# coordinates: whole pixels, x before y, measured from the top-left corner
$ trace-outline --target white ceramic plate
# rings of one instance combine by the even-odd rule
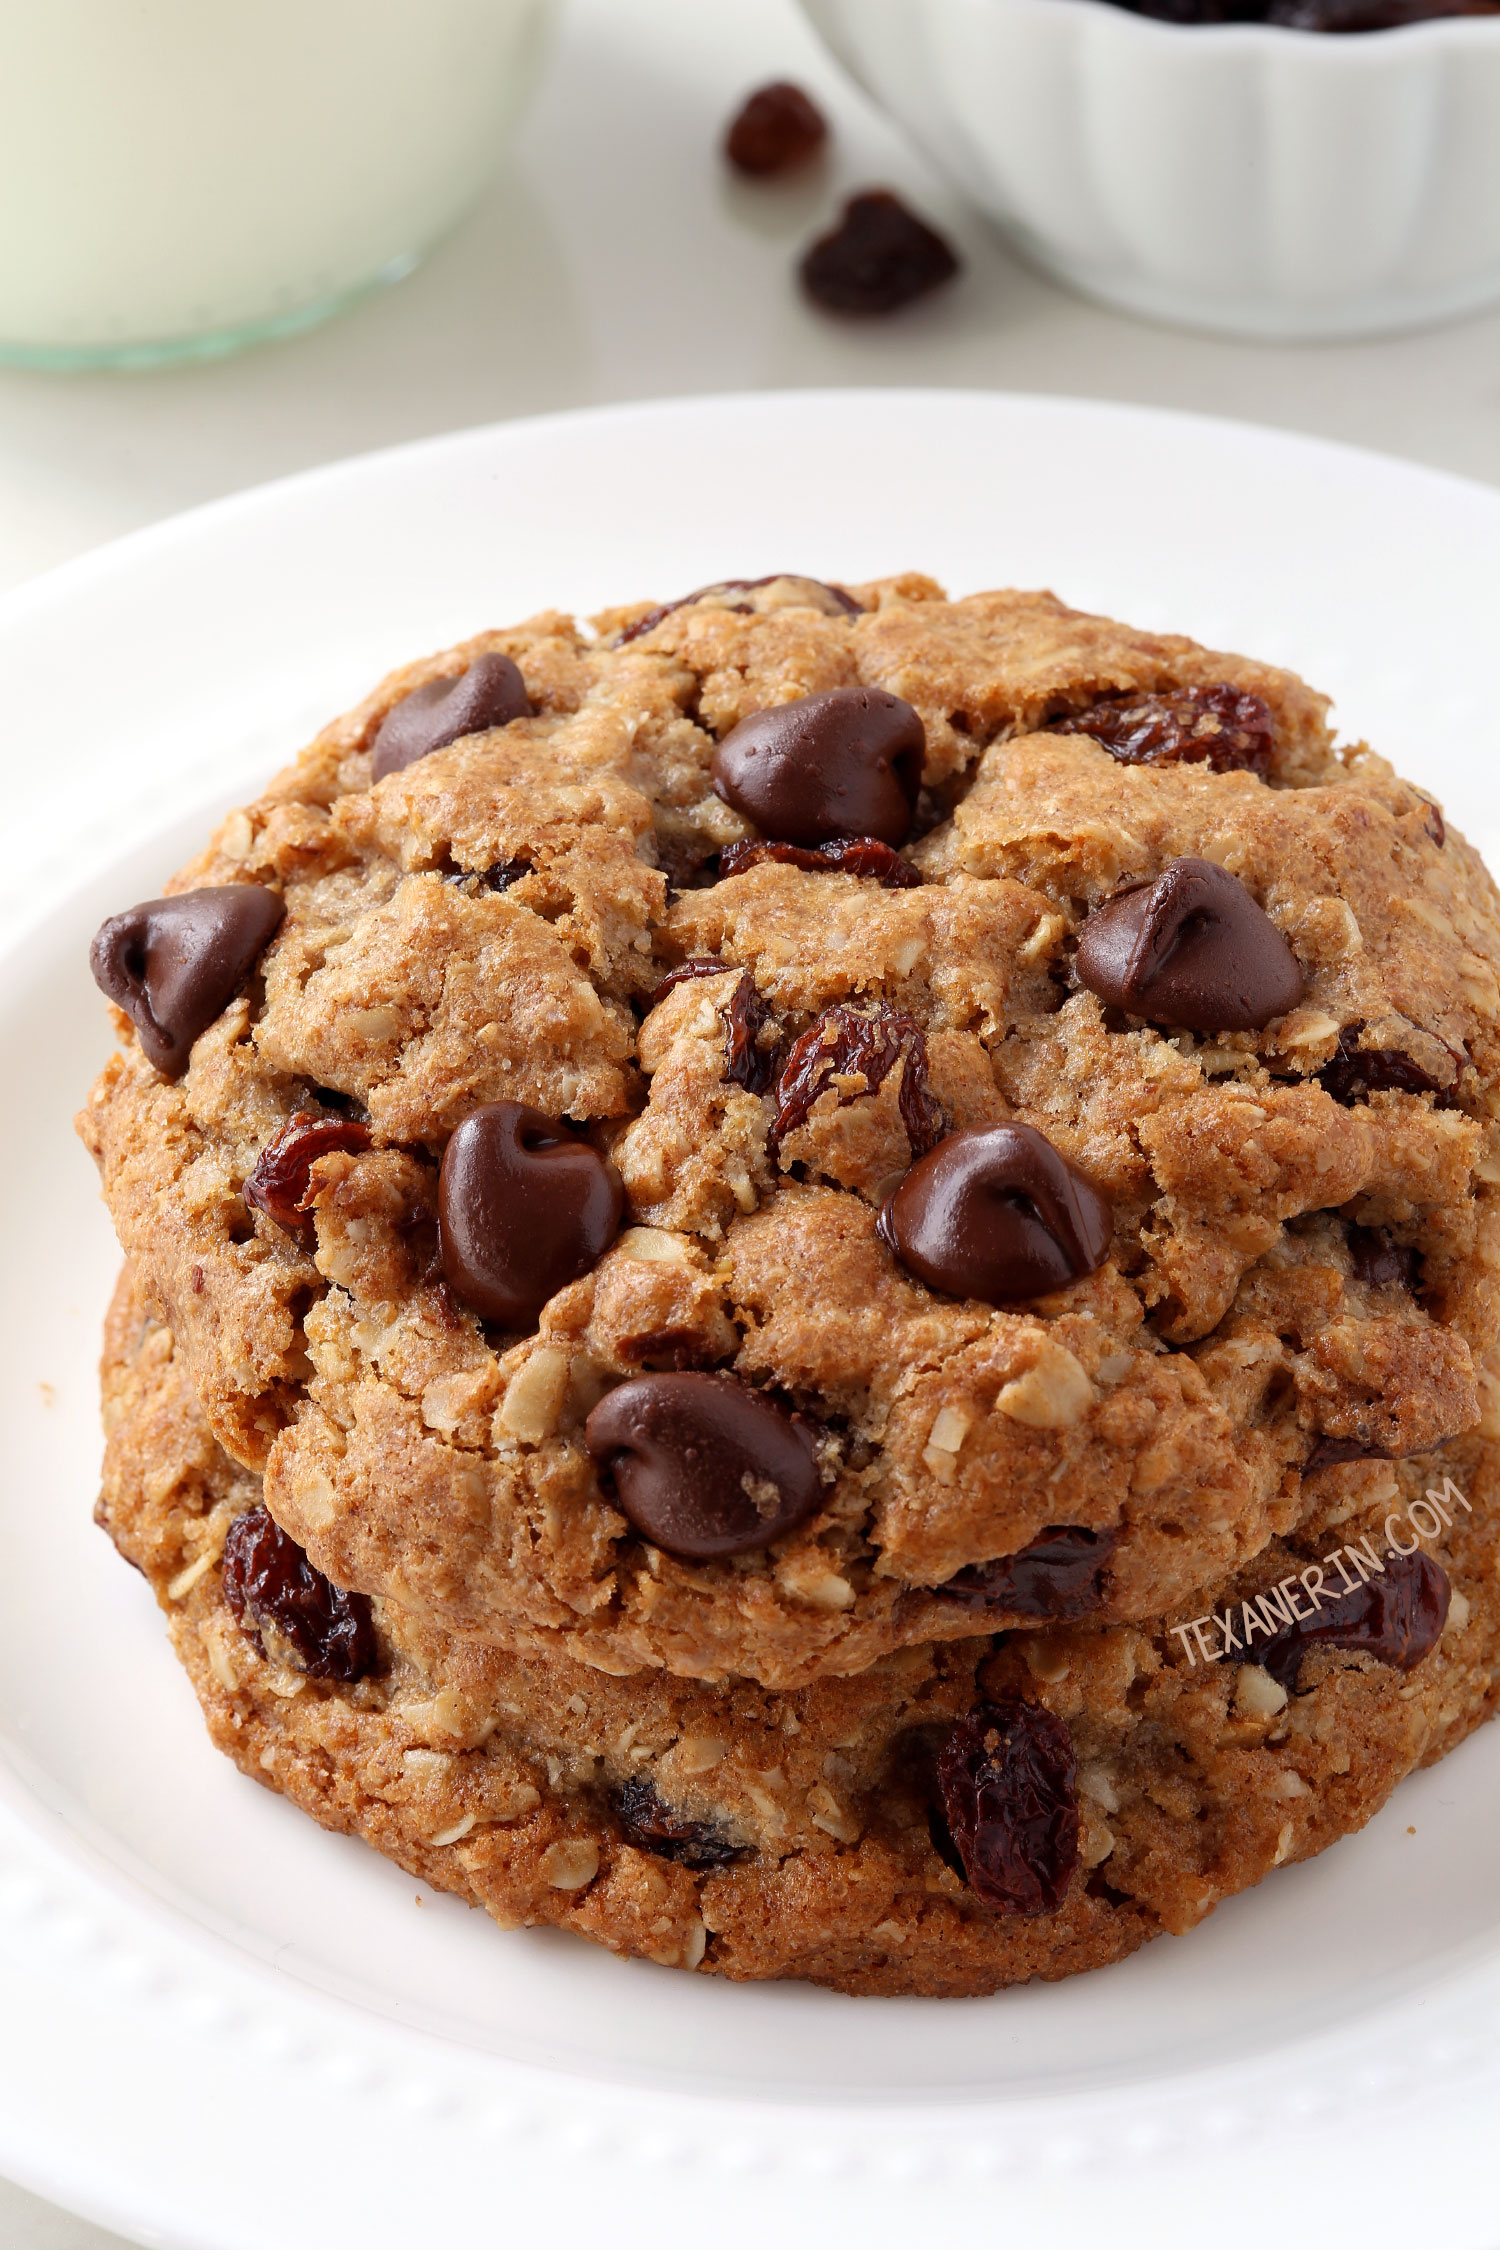
[[[108,1041],[83,958],[98,919],[152,889],[221,808],[395,661],[549,603],[588,607],[781,568],[849,578],[916,565],[953,587],[1052,584],[1074,601],[1292,664],[1334,692],[1345,729],[1369,734],[1473,832],[1496,831],[1500,706],[1493,679],[1500,495],[1396,463],[1252,429],[1085,403],[950,393],[819,393],[648,405],[479,431],[348,464],[210,508],[76,563],[0,607],[9,888],[0,925],[0,1178],[6,1287],[0,1314],[0,2170],[141,2241],[193,2250],[424,2250],[448,2240],[723,2250],[768,2240],[1038,2244],[1304,2240],[1324,2228],[1374,2250],[1419,2238],[1480,2250],[1500,2235],[1486,2152],[1500,2078],[1500,1730],[1411,1782],[1363,1835],[1099,1976],[968,2003],[852,2001],[798,1987],[742,1988],[615,1960],[569,1939],[498,1931],[250,1786],[210,1749],[149,1597],[93,1528],[96,1333],[116,1254],[69,1120]]]

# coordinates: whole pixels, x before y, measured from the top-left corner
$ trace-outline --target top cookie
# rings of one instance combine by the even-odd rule
[[[268,1506],[329,1576],[462,1632],[558,1648],[599,1668],[792,1683],[862,1669],[892,1647],[1066,1617],[1157,1618],[1401,1454],[1429,1450],[1495,1412],[1500,910],[1482,865],[1431,804],[1367,750],[1334,745],[1323,699],[1285,672],[1069,611],[1048,594],[990,593],[951,602],[921,577],[843,589],[787,577],[577,623],[551,614],[407,668],[326,733],[154,901],[101,931],[95,972],[130,1012],[82,1120],[124,1248],[180,1343],[219,1442],[264,1477]]]

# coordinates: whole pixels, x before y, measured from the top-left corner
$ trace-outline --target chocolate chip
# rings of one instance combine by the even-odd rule
[[[304,1551],[276,1524],[263,1504],[236,1518],[229,1526],[223,1551],[222,1578],[225,1602],[265,1656],[265,1633],[278,1635],[296,1666],[313,1677],[350,1682],[366,1677],[376,1667],[377,1649],[370,1602],[363,1594],[342,1591],[312,1565]]]
[[[1018,1553],[963,1569],[934,1590],[942,1597],[976,1612],[1025,1616],[1054,1621],[1076,1620],[1101,1607],[1106,1595],[1107,1567],[1117,1542],[1117,1534],[1070,1526],[1047,1528]]]
[[[806,1423],[730,1374],[664,1373],[627,1381],[609,1393],[589,1416],[584,1438],[605,1487],[621,1511],[643,1535],[670,1554],[691,1559],[709,1559],[765,1548],[807,1519],[820,1505],[822,1490],[811,1431]]]
[[[281,896],[257,884],[201,888],[141,904],[104,922],[93,940],[89,961],[96,983],[133,1020],[146,1058],[165,1076],[176,1078],[187,1068],[193,1043],[237,993],[285,914]]]
[[[883,690],[855,687],[815,694],[757,712],[739,722],[719,744],[712,764],[714,791],[774,840],[812,847],[836,838],[873,838],[897,849],[910,833],[925,756],[925,730],[914,708]]]
[[[1390,1554],[1382,1573],[1326,1600],[1327,1589],[1343,1584],[1338,1565],[1323,1566],[1325,1583],[1312,1615],[1279,1628],[1268,1641],[1252,1640],[1239,1655],[1239,1661],[1259,1664],[1289,1690],[1295,1687],[1302,1659],[1317,1647],[1364,1653],[1401,1671],[1410,1671],[1436,1646],[1447,1618],[1451,1591],[1447,1574],[1438,1563],[1419,1548],[1406,1555]]]
[[[1079,1827],[1073,1746],[1066,1724],[1040,1704],[1017,1697],[984,1704],[956,1725],[937,1757],[936,1777],[942,1813],[969,1887],[981,1902],[1005,1913],[1031,1916],[1054,1912],[1062,1902],[1078,1860]]]
[[[863,615],[862,605],[840,587],[790,572],[774,573],[758,578],[723,581],[694,590],[687,596],[656,606],[617,635],[613,645],[620,648],[649,632],[678,610],[710,599],[732,614],[751,614],[754,606],[751,602],[717,602],[718,597],[739,593],[752,593],[765,586],[783,582],[807,589],[808,604],[830,615]]]
[[[1154,1024],[1207,1033],[1259,1029],[1295,1006],[1303,991],[1302,973],[1288,943],[1235,875],[1211,861],[1180,857],[1169,862],[1155,880],[1129,888],[1095,911],[1085,924],[1077,946],[1076,969],[1080,981],[1106,1001]]]
[[[632,1776],[621,1785],[615,1800],[615,1809],[625,1841],[658,1857],[697,1870],[721,1868],[749,1857],[746,1847],[736,1845],[715,1825],[688,1819],[665,1804],[652,1782],[644,1776]]]
[[[768,178],[804,165],[820,152],[828,136],[828,125],[821,111],[800,87],[789,81],[776,81],[759,88],[749,96],[729,127],[725,142],[725,155],[734,167],[751,178]]]
[[[1353,1025],[1340,1032],[1338,1054],[1318,1073],[1319,1081],[1335,1100],[1348,1107],[1372,1092],[1396,1090],[1411,1093],[1442,1092],[1441,1083],[1401,1051],[1377,1048],[1362,1048],[1358,1043],[1362,1025]]]
[[[614,1166],[587,1143],[535,1108],[505,1100],[476,1109],[455,1130],[444,1153],[439,1182],[439,1235],[444,1274],[457,1297],[484,1318],[508,1328],[529,1328],[550,1297],[596,1265],[618,1231],[625,1198]]]
[[[311,1167],[319,1158],[337,1151],[359,1152],[369,1148],[371,1139],[369,1127],[353,1118],[298,1111],[291,1116],[260,1154],[243,1188],[244,1202],[267,1213],[279,1226],[297,1234],[305,1230],[311,1192]]]
[[[1064,1158],[1041,1132],[1020,1123],[954,1132],[914,1164],[881,1209],[877,1230],[902,1265],[929,1286],[955,1296],[1003,1304],[1045,1295],[1097,1270],[1107,1257],[1112,1233],[1112,1209],[1087,1177]]]
[[[941,1108],[927,1091],[928,1059],[924,1034],[911,1016],[879,1002],[868,1013],[841,1003],[824,1011],[790,1049],[776,1082],[777,1113],[768,1136],[772,1151],[804,1123],[820,1096],[834,1090],[839,1105],[876,1092],[899,1060],[904,1067],[896,1099],[912,1153],[919,1156],[935,1144],[944,1122]],[[841,1081],[861,1076],[865,1085],[856,1091]]]
[[[1213,686],[1173,688],[1158,694],[1106,697],[1086,711],[1049,724],[1050,733],[1088,735],[1124,764],[1206,762],[1214,772],[1250,771],[1263,777],[1270,769],[1274,750],[1274,718],[1263,697],[1222,683]]]
[[[1413,1247],[1395,1244],[1382,1230],[1373,1230],[1351,1223],[1346,1230],[1353,1277],[1368,1288],[1400,1287],[1410,1293],[1417,1289],[1420,1273],[1420,1254]]]
[[[805,292],[820,308],[846,315],[867,316],[893,312],[953,278],[961,264],[948,242],[889,191],[874,190],[855,195],[846,205],[837,227],[811,244],[800,264],[800,275]]]
[[[462,674],[431,679],[390,707],[372,742],[372,779],[376,782],[463,737],[502,726],[533,713],[523,678],[513,661],[499,652],[486,652],[475,659]]]
[[[924,879],[918,869],[885,844],[872,837],[840,838],[810,849],[780,842],[742,841],[727,846],[720,856],[719,879],[729,880],[763,863],[788,864],[808,872],[837,872],[876,881],[889,890],[920,887]]]

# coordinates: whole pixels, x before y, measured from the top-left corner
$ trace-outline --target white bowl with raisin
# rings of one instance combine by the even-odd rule
[[[1263,340],[1333,338],[1416,327],[1464,314],[1500,297],[1500,12],[1414,17],[1437,0],[1259,0],[1280,21],[1166,21],[1105,0],[802,0],[807,14],[848,69],[1030,260],[1087,294],[1138,315]],[[1242,15],[1258,0],[1209,0],[1209,7]],[[1201,15],[1193,0],[1156,0],[1174,13]]]

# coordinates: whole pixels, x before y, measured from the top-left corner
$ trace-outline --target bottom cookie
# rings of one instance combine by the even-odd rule
[[[1363,1825],[1406,1773],[1445,1754],[1493,1709],[1500,1658],[1500,1469],[1494,1449],[1474,1443],[1357,1479],[1331,1474],[1322,1530],[1268,1551],[1243,1578],[1157,1630],[1075,1624],[902,1652],[862,1675],[779,1694],[745,1682],[708,1687],[653,1673],[617,1678],[573,1663],[456,1639],[328,1587],[263,1513],[259,1484],[215,1446],[168,1331],[145,1315],[125,1277],[108,1318],[102,1369],[107,1443],[98,1520],[151,1582],[218,1747],[330,1829],[358,1835],[420,1879],[481,1906],[505,1927],[551,1923],[630,1955],[735,1979],[805,1978],[853,1993],[963,1996],[1115,1962],[1156,1934],[1187,1932],[1223,1899]],[[1301,1575],[1336,1546],[1345,1554],[1321,1589]],[[1435,1476],[1448,1504],[1422,1502]]]

